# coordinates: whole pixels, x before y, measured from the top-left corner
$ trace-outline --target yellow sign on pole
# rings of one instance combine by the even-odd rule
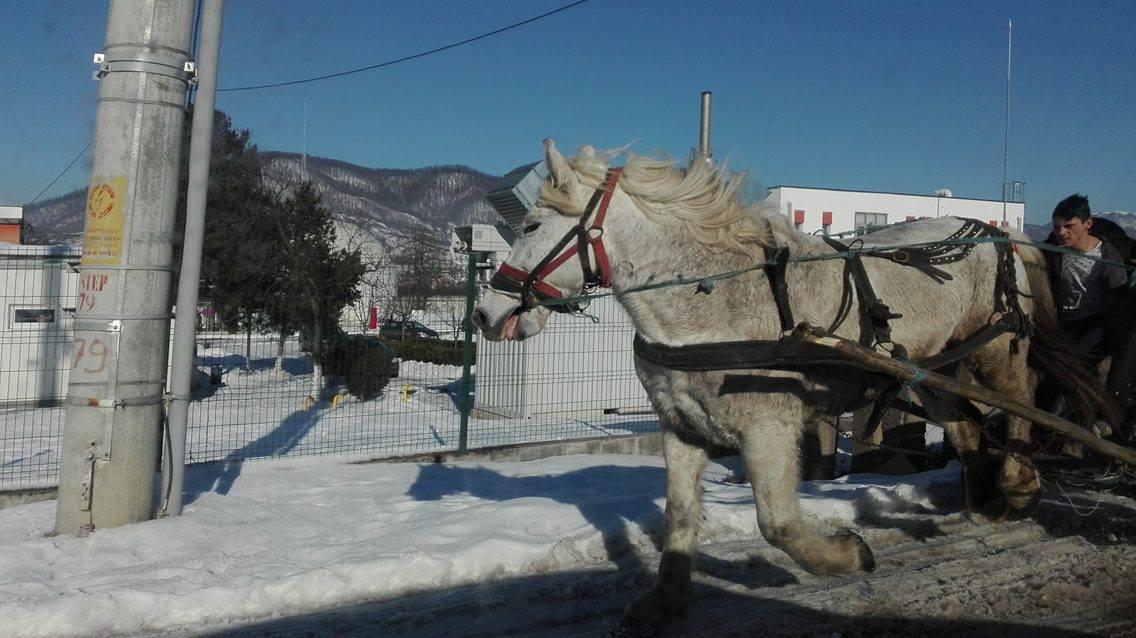
[[[83,255],[82,259],[84,264],[120,264],[122,249],[124,219],[122,211],[123,200],[125,195],[125,176],[119,176],[101,180],[93,180],[88,194],[87,207],[87,217],[83,245]]]

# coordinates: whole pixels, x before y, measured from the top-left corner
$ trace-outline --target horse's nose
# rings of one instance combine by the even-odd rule
[[[484,331],[487,327],[489,323],[487,314],[481,308],[477,308],[473,311],[472,318],[473,323],[479,330]]]

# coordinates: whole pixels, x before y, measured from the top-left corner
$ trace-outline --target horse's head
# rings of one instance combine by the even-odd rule
[[[619,174],[619,169],[612,169],[599,187],[585,185],[568,161],[560,154],[551,140],[545,140],[545,160],[550,176],[542,188],[541,195],[523,221],[519,235],[508,258],[495,273],[489,289],[478,304],[473,314],[473,320],[486,338],[492,340],[521,340],[541,332],[552,312],[572,310],[569,305],[540,305],[545,302],[579,295],[588,286],[610,286],[610,273],[606,248],[602,238],[604,217]],[[594,158],[593,151],[585,146],[583,157]]]

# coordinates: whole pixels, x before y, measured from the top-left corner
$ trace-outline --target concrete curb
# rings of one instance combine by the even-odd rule
[[[435,463],[469,461],[529,461],[552,457],[579,454],[606,455],[645,455],[660,456],[662,452],[661,433],[656,433],[608,437],[598,437],[551,442],[544,442],[474,449],[463,452],[452,451],[370,459],[356,462],[360,464],[373,463]]]
[[[55,499],[57,496],[57,487],[45,487],[43,488],[34,488],[20,489],[9,491],[0,491],[0,509],[36,502]]]

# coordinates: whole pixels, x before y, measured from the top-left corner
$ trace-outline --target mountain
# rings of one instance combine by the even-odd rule
[[[87,189],[78,189],[68,193],[24,207],[25,241],[36,244],[58,244],[78,246],[82,243],[84,203]]]
[[[415,230],[430,230],[448,245],[450,228],[476,223],[497,223],[497,213],[485,200],[486,193],[501,178],[464,166],[447,165],[413,169],[395,169],[367,168],[336,160],[308,156],[306,160],[306,174],[339,224],[338,233],[342,242],[352,237],[373,241],[388,248]],[[300,154],[268,152],[263,154],[265,179],[272,186],[295,184],[303,179],[305,168]]]
[[[1121,226],[1129,236],[1136,237],[1136,213],[1124,211],[1111,211],[1098,214],[1094,214],[1094,217],[1102,217],[1114,222]],[[1025,224],[1023,230],[1029,237],[1035,241],[1044,241],[1052,230],[1052,226],[1048,224],[1041,225],[1029,224]]]
[[[499,178],[465,166],[448,165],[413,169],[368,168],[330,159],[309,156],[306,160],[306,173],[338,224],[337,232],[341,243],[355,242],[380,247],[382,253],[414,230],[428,230],[448,244],[450,228],[477,223],[497,223],[497,215],[483,197]],[[31,239],[36,243],[59,243],[78,246],[82,239],[85,190],[81,189],[25,208],[25,217]],[[305,162],[298,153],[263,152],[264,172],[267,185],[275,190],[287,190],[289,185],[300,181],[305,172]]]

